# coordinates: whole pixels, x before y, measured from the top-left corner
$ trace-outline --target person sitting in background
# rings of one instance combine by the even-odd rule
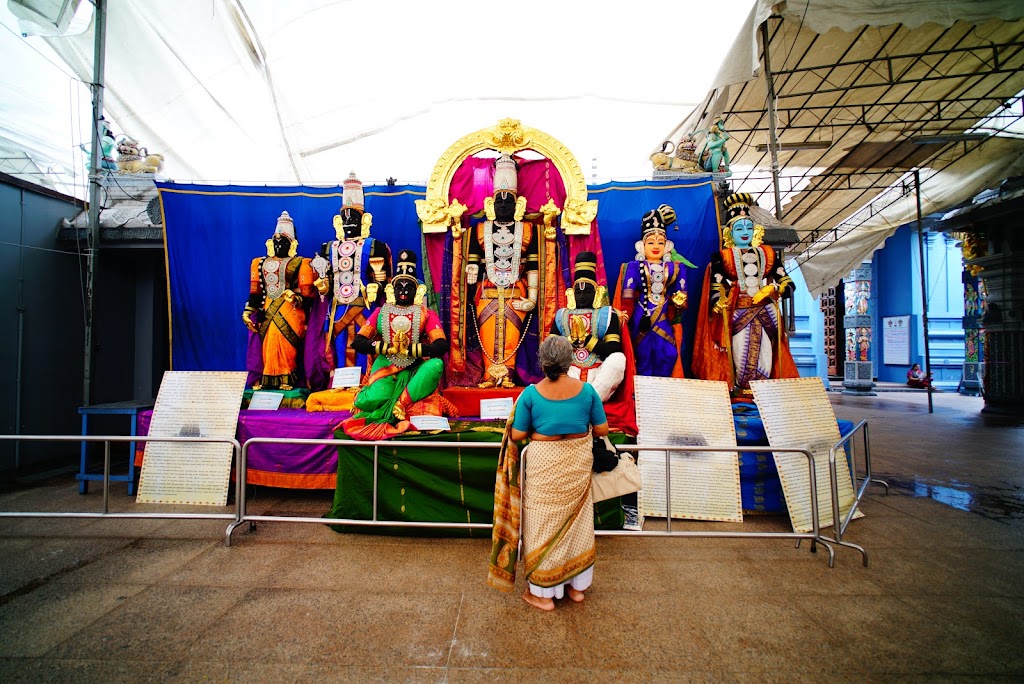
[[[932,384],[931,375],[925,373],[918,363],[914,363],[907,373],[907,385],[911,387],[925,389],[930,388]]]

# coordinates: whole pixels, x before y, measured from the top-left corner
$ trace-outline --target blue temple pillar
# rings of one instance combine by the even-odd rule
[[[852,271],[844,282],[845,311],[844,320],[844,328],[846,332],[846,360],[844,366],[843,394],[866,396],[874,396],[873,367],[871,356],[872,338],[871,294],[872,282],[871,262],[865,262],[858,268]]]
[[[966,264],[962,274],[964,289],[964,313],[962,325],[964,330],[965,352],[961,382],[958,387],[958,393],[979,397],[982,391],[982,382],[985,356],[984,347],[985,340],[983,322],[986,298],[984,281],[979,277],[977,268]]]

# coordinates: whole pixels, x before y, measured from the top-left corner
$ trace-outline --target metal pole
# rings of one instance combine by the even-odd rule
[[[928,304],[927,281],[925,269],[925,253],[921,202],[920,181],[920,173],[918,169],[914,169],[915,188],[917,212],[917,225],[920,267],[922,306],[922,322],[926,377],[931,378],[928,321]],[[932,382],[927,384],[928,412],[933,414],[933,399]]]
[[[764,70],[767,94],[767,110],[769,121],[768,134],[769,132],[768,148],[770,156],[775,209],[774,215],[781,223],[782,217],[778,154],[779,144],[777,133],[776,98],[773,76],[770,63],[770,55],[769,48],[770,38],[766,19],[760,26],[762,37],[764,60]],[[782,315],[780,323],[790,332],[795,332],[795,315],[790,297],[784,297],[781,302]],[[783,249],[778,251],[780,263],[784,261]]]
[[[102,170],[101,165],[102,155],[99,123],[103,114],[103,88],[105,63],[106,0],[95,0],[94,75],[91,87],[93,96],[90,162],[89,221],[89,233],[87,263],[87,278],[85,286],[86,309],[85,316],[83,374],[83,406],[90,406],[93,369],[93,334],[95,303],[95,286],[100,235],[99,219],[102,191],[101,182]]]
[[[23,383],[25,314],[27,309],[24,296],[25,202],[25,190],[20,189],[20,222],[18,272],[18,293],[17,312],[18,316],[17,331],[17,359],[15,383],[15,434],[21,434]],[[14,446],[14,467],[16,472],[20,471],[21,461],[21,444],[18,440]]]
[[[770,154],[776,218],[781,221],[781,197],[779,175],[777,124],[775,105],[776,96],[770,62],[769,45],[770,39],[766,20],[761,26],[764,60],[764,70],[767,93],[767,110],[769,121],[768,134],[769,132],[768,149]]]

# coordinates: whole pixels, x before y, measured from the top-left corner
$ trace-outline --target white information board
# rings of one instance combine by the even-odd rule
[[[833,408],[820,379],[816,377],[803,378],[753,381],[750,384],[769,443],[773,447],[807,448],[815,458],[815,480],[817,489],[819,528],[824,529],[833,525],[829,471],[829,450],[841,438]],[[809,465],[805,454],[791,453],[773,453],[794,532],[802,533],[810,532],[813,528]],[[837,470],[840,516],[845,517],[852,506],[855,498],[852,481],[844,450],[837,454]],[[862,517],[859,509],[855,517]]]
[[[331,373],[332,382],[331,387],[333,389],[338,388],[359,387],[361,379],[361,368],[357,366],[352,366],[334,369]]]
[[[883,363],[887,365],[910,366],[910,315],[904,316],[882,317],[883,345]]]
[[[480,399],[480,419],[507,419],[512,411],[515,399],[511,397],[487,399]]]
[[[169,371],[164,374],[154,406],[149,436],[234,438],[247,372],[211,372]],[[187,504],[224,506],[227,502],[233,448],[227,443],[191,443],[146,442],[137,503]]]
[[[283,393],[279,391],[254,391],[247,408],[251,410],[278,410],[283,400]]]
[[[641,376],[634,378],[639,433],[638,445],[724,446],[725,451],[689,452],[668,452],[671,471],[671,517],[676,518],[715,521],[743,522],[738,457],[732,410],[727,386],[725,382]],[[666,517],[666,460],[664,452],[639,452],[638,462],[644,487],[637,497],[641,515]]]
[[[446,416],[421,415],[408,417],[410,422],[416,430],[423,431],[432,431],[437,430],[450,431],[450,424]]]

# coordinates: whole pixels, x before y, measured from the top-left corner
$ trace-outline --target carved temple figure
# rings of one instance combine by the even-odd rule
[[[423,304],[426,289],[417,278],[417,255],[409,249],[399,252],[396,274],[386,288],[386,302],[373,312],[354,338],[352,344],[361,354],[376,355],[366,384],[355,397],[353,416],[342,423],[343,430],[351,437],[370,440],[388,438],[406,431],[412,426],[406,418],[410,415],[441,415],[442,400],[437,392],[443,372],[443,357],[450,348],[437,314]],[[437,400],[428,406],[425,401],[432,396]]]
[[[596,283],[597,257],[594,252],[580,252],[575,259],[573,287],[567,290],[567,307],[558,310],[550,333],[567,337],[573,346],[573,361],[568,374],[573,377],[592,384],[603,402],[607,402],[622,381],[626,368],[626,359],[623,350],[619,313],[606,303],[606,288]]]
[[[636,372],[640,375],[668,377],[683,377],[680,349],[683,343],[682,326],[678,318],[687,305],[687,297],[684,264],[672,260],[673,242],[667,239],[667,229],[677,218],[672,206],[664,204],[646,213],[641,220],[642,238],[634,244],[637,252],[634,260],[624,265],[615,305],[626,314],[636,361]]]
[[[705,171],[715,173],[721,172],[730,173],[730,155],[725,145],[730,137],[725,128],[724,122],[721,117],[717,117],[708,133],[699,156],[702,167]]]
[[[706,272],[694,346],[693,369],[698,378],[727,381],[735,399],[752,397],[749,382],[753,380],[799,377],[789,349],[778,299],[791,293],[794,285],[773,249],[762,243],[764,227],[755,224],[748,214],[753,199],[746,193],[734,193],[725,198],[728,219],[723,231],[723,249],[713,256]]]
[[[306,345],[306,371],[313,391],[322,390],[328,385],[330,372],[335,368],[358,365],[365,373],[368,364],[366,357],[351,347],[352,341],[373,310],[383,302],[385,284],[392,278],[392,261],[390,248],[383,242],[370,237],[372,215],[365,211],[363,186],[353,172],[343,183],[343,199],[341,208],[333,221],[336,239],[322,244],[320,251],[310,262],[316,277],[315,284],[318,293],[310,312],[311,322],[314,331]]]
[[[117,146],[116,137],[108,122],[102,117],[98,120],[100,145],[101,152],[100,157],[100,169],[108,171],[118,171],[116,159]],[[84,144],[80,144],[79,148],[85,153],[87,170],[91,169],[91,150],[89,145]]]
[[[516,356],[537,305],[539,277],[534,224],[522,220],[526,206],[526,198],[517,196],[517,164],[508,154],[502,154],[495,162],[493,197],[485,199],[486,221],[477,224],[474,239],[470,239],[465,281],[468,288],[475,289],[473,314],[468,317],[482,349],[485,369],[479,387],[513,387]]]
[[[425,199],[415,201],[426,250],[423,267],[431,269],[428,280],[451,345],[444,370],[447,388],[482,388],[507,388],[539,381],[544,376],[536,354],[541,340],[549,334],[556,310],[564,305],[571,256],[580,251],[596,251],[600,244],[596,231],[597,200],[589,200],[585,176],[573,154],[561,142],[542,131],[524,126],[517,120],[508,118],[457,139],[439,158],[428,181]]]
[[[652,164],[656,170],[667,171],[676,171],[686,173],[699,173],[703,171],[696,152],[696,142],[691,134],[685,134],[675,146],[674,155],[669,152],[672,145],[672,141],[665,141],[660,152],[653,153],[650,157]]]
[[[134,139],[124,136],[117,143],[118,156],[116,161],[118,170],[123,173],[155,173],[161,170],[164,162],[163,154],[150,154],[146,148],[141,146]]]
[[[242,314],[242,319],[247,328],[261,339],[262,359],[261,379],[252,385],[253,389],[292,389],[303,384],[304,377],[298,361],[306,330],[307,317],[304,305],[313,294],[313,273],[308,260],[296,255],[298,246],[294,223],[286,210],[279,216],[273,237],[267,240],[267,256],[252,259],[250,275],[250,296]]]

